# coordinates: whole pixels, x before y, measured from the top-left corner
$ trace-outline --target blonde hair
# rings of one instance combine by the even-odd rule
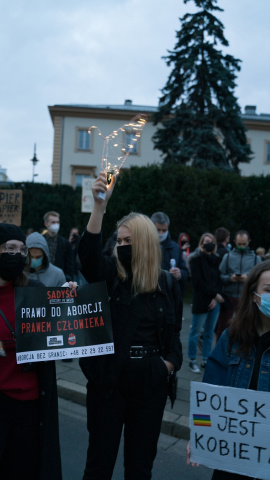
[[[44,223],[46,223],[48,221],[49,217],[49,216],[53,216],[58,217],[59,221],[60,219],[60,214],[58,212],[54,211],[48,211],[50,212],[46,212],[43,217]]]
[[[132,284],[135,294],[142,293],[152,292],[156,290],[158,286],[158,280],[161,269],[161,249],[158,234],[155,226],[148,216],[133,212],[122,218],[117,224],[117,230],[122,226],[128,227],[131,236],[132,252],[131,265],[133,277]],[[117,259],[118,275],[123,280],[127,278],[127,273],[126,271],[118,259],[117,252],[117,244],[114,249],[114,253]]]
[[[265,248],[263,247],[258,247],[256,250],[256,254],[258,255],[262,254],[264,256],[266,252]]]
[[[213,242],[215,245],[215,247],[212,253],[216,253],[217,249],[217,244],[215,236],[211,233],[207,232],[203,234],[202,235],[199,242],[199,247],[200,251],[204,251],[203,247],[203,243],[206,236],[210,237]]]

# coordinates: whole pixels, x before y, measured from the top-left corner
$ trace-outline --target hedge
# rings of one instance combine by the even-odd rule
[[[205,171],[197,170],[191,167],[174,165],[166,166],[151,165],[146,167],[133,167],[127,171],[123,171],[117,180],[115,190],[106,210],[103,228],[104,241],[112,234],[118,219],[132,211],[140,212],[150,216],[157,211],[162,211],[167,213],[171,221],[170,230],[172,238],[177,240],[179,233],[184,231],[190,234],[192,247],[195,248],[202,233],[207,231],[214,232],[217,227],[224,226],[230,230],[232,240],[237,229],[245,229],[250,232],[252,240],[252,249],[263,245],[267,250],[270,245],[270,231],[268,226],[270,217],[270,176],[258,176],[242,177],[236,174],[222,172],[216,169]],[[43,216],[46,211],[55,210],[61,214],[61,234],[67,238],[71,228],[77,225],[81,232],[88,221],[88,214],[81,213],[81,188],[74,189],[66,185],[60,185],[52,186],[46,183],[15,183],[12,188],[23,189],[23,204],[22,227],[25,231],[30,227],[38,231],[43,227]]]

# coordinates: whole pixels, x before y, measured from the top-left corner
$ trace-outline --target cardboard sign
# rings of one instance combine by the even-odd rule
[[[114,350],[109,301],[105,281],[93,284],[79,286],[76,291],[66,288],[30,287],[32,288],[19,287],[15,288],[15,306],[16,324],[15,328],[16,340],[16,356],[18,364],[32,362],[112,354]]]
[[[0,223],[6,223],[13,224],[19,226],[21,225],[22,207],[22,197],[23,193],[22,190],[11,190],[8,189],[4,190],[0,190]]]
[[[92,192],[92,186],[95,180],[95,178],[83,178],[82,183],[82,200],[81,211],[84,213],[88,213],[92,212],[94,203],[94,200]]]
[[[190,421],[190,434],[191,462],[199,463],[211,468],[240,474],[265,480],[270,480],[270,445],[269,441],[270,421],[270,393],[222,386],[217,386],[196,382],[191,382]]]

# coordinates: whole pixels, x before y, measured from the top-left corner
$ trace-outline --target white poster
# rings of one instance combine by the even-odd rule
[[[93,209],[94,201],[92,191],[92,186],[95,180],[95,178],[83,178],[82,183],[82,200],[81,211],[84,213],[91,213]]]
[[[199,463],[211,468],[232,472],[265,480],[270,480],[270,444],[269,440],[270,424],[270,393],[222,386],[217,386],[196,382],[191,382],[190,413],[190,436],[191,462]]]

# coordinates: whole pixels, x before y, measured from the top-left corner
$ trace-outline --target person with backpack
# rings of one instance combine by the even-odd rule
[[[253,251],[249,248],[250,236],[246,230],[238,230],[235,235],[235,248],[223,256],[219,269],[220,269],[221,278],[223,285],[222,293],[224,298],[224,303],[221,307],[220,315],[219,315],[216,332],[216,341],[218,341],[223,331],[228,327],[228,323],[235,313],[240,299],[247,276],[255,265],[261,262],[261,258]]]

